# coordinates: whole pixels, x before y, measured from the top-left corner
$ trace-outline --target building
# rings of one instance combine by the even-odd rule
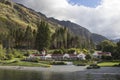
[[[45,60],[52,60],[52,58],[51,54],[47,54],[45,57]]]
[[[66,60],[70,59],[70,55],[67,53],[66,52],[63,56],[63,59]]]
[[[93,57],[96,58],[101,58],[103,56],[112,56],[110,52],[104,52],[98,51],[100,52],[95,51],[97,52],[93,53]]]
[[[53,60],[63,60],[63,54],[53,54],[51,55]]]
[[[80,60],[86,60],[85,56],[86,57],[87,56],[83,53],[81,53],[77,55],[77,58]]]

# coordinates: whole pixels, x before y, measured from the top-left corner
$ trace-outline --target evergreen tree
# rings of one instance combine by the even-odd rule
[[[26,45],[29,50],[31,46],[31,44],[32,40],[33,42],[33,33],[31,27],[28,26],[26,29],[24,36],[25,42],[28,44]]]
[[[25,32],[24,29],[20,28],[16,30],[15,33],[15,42],[16,46],[14,47],[18,48],[22,48],[24,45],[24,40],[25,42],[24,37]]]
[[[38,25],[38,28],[36,38],[35,44],[38,51],[39,50],[40,51],[45,48],[49,48],[50,44],[50,32],[48,24],[45,24],[47,23],[40,21],[42,22],[38,23],[37,27]]]

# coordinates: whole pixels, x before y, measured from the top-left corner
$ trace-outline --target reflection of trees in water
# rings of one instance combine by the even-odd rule
[[[70,72],[72,73],[68,72],[53,72],[45,71],[47,72],[37,71],[29,71],[15,70],[0,70],[0,80],[120,80],[120,75],[118,74],[119,75],[115,74],[94,74],[82,72]]]
[[[115,75],[115,79],[117,80],[120,80],[120,75]]]
[[[63,78],[64,75],[60,73],[52,73],[52,74],[49,80],[64,80],[64,76]]]

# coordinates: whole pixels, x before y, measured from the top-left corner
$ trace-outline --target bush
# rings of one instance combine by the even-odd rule
[[[38,63],[40,59],[41,58],[36,57],[36,58],[27,59],[23,59],[22,61],[26,61],[33,62],[37,62]]]
[[[6,58],[5,53],[1,53],[0,51],[0,60],[5,60]]]
[[[110,56],[102,55],[101,59],[104,60],[112,60],[112,56]]]
[[[23,58],[23,54],[19,51],[15,50],[13,50],[13,54],[15,58]]]
[[[14,58],[14,55],[11,53],[10,53],[6,55],[7,60],[10,60]]]
[[[29,51],[26,51],[24,54],[24,56],[28,56],[33,53]]]
[[[66,63],[62,61],[55,61],[50,64],[52,65],[66,65]]]
[[[61,48],[62,52],[63,53],[67,53],[68,52],[67,49]]]
[[[63,54],[63,52],[60,48],[60,50],[56,50],[52,53],[55,54]]]
[[[84,57],[88,60],[92,59],[92,56],[89,54],[88,54]]]
[[[87,69],[93,69],[93,67],[92,66],[88,66]]]
[[[84,52],[82,53],[86,53],[86,54],[90,52],[86,49],[81,50]]]
[[[18,60],[16,60],[11,63],[19,63],[21,61]]]
[[[83,63],[80,63],[76,64],[76,66],[85,66],[87,65]]]
[[[88,66],[87,69],[99,69],[101,67],[96,64],[92,64]]]
[[[76,48],[70,48],[72,49],[68,49],[68,53],[71,54],[75,52],[76,50]]]
[[[120,67],[120,63],[117,65],[113,65],[116,67]]]

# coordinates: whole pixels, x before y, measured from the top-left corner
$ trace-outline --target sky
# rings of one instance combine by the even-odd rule
[[[120,0],[12,0],[14,1],[25,5],[26,6],[44,14],[48,17],[53,17],[60,20],[69,20],[78,24],[86,28],[92,32],[93,33],[97,33],[102,35],[110,39],[116,39],[120,38]]]
[[[69,0],[68,2],[71,4],[76,5],[74,4],[87,6],[89,7],[93,7],[93,8],[99,5],[101,1],[102,0]]]

